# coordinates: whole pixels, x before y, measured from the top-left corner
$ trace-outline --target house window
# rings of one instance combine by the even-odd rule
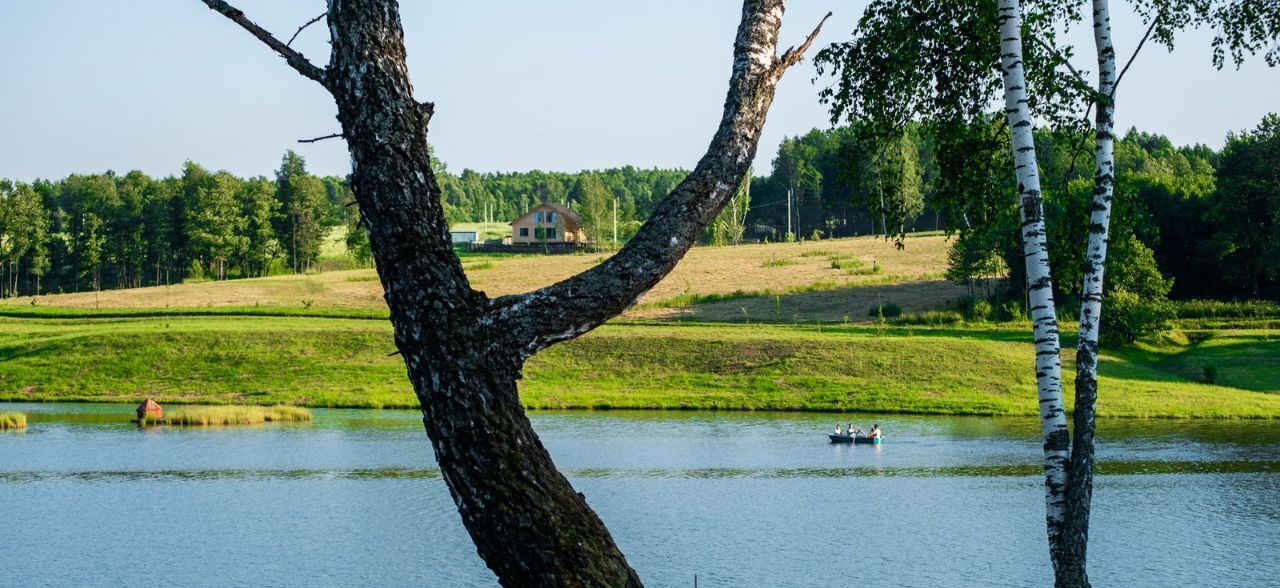
[[[529,231],[528,227],[522,227],[519,229],[519,233],[520,237],[528,237],[529,235]]]
[[[556,212],[545,212],[546,223],[555,223]]]
[[[556,238],[556,228],[546,228],[546,237],[548,240],[552,240]]]
[[[542,223],[544,218],[544,213],[542,212],[535,212],[534,215],[534,222],[537,223]]]
[[[535,231],[535,238],[539,240],[545,239],[545,229],[536,226]]]

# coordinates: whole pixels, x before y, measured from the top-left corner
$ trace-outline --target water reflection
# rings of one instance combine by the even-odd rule
[[[845,578],[889,586],[1043,586],[1050,573],[1045,556],[1039,434],[1035,418],[617,411],[532,414],[532,418],[557,463],[600,513],[649,585],[687,586],[696,572],[702,586],[814,586]],[[143,553],[166,569],[184,570],[183,585],[387,585],[492,586],[496,582],[476,556],[435,464],[417,411],[316,410],[313,424],[242,427],[136,429],[129,405],[0,404],[30,416],[26,435],[0,435],[0,505],[21,518],[22,534],[0,535],[0,583],[26,586],[145,585],[132,563]],[[1260,587],[1280,576],[1280,426],[1266,421],[1120,421],[1101,423],[1090,573],[1099,585],[1156,586],[1187,583]],[[889,437],[882,446],[829,445],[824,434],[835,422],[880,423]],[[854,544],[830,539],[852,532],[875,532],[877,540]],[[139,512],[164,522],[141,533],[120,532],[137,527]]]

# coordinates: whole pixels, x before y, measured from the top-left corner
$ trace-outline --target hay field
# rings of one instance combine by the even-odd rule
[[[672,273],[644,297],[641,303],[653,303],[689,293],[703,295],[764,291],[799,291],[820,283],[826,291],[865,283],[882,284],[936,279],[945,270],[948,242],[942,235],[907,238],[903,251],[880,238],[866,237],[798,243],[760,244],[719,247],[694,247]],[[130,289],[17,298],[2,301],[6,304],[99,308],[182,308],[220,306],[300,306],[384,308],[381,286],[371,268],[320,273]],[[464,256],[463,263],[474,288],[495,296],[529,291],[569,277],[604,260],[601,254],[550,255]],[[858,275],[848,269],[849,260],[880,269],[878,274]],[[843,268],[833,268],[832,257],[842,259]]]

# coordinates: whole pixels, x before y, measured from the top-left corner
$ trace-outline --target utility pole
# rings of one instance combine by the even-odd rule
[[[618,243],[617,228],[617,206],[618,202],[616,196],[613,202],[613,243],[616,248]]]
[[[792,216],[791,207],[792,195],[792,191],[793,190],[789,189],[787,195],[787,229],[786,233],[789,240],[792,234],[792,226],[791,222]]]

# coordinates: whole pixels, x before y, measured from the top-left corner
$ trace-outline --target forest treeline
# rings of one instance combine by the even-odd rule
[[[329,228],[343,222],[345,203],[351,200],[343,179],[307,174],[303,159],[291,151],[285,155],[274,177],[241,178],[224,171],[212,172],[193,162],[185,163],[180,175],[155,179],[137,170],[122,175],[110,172],[26,183],[0,180],[0,279],[5,295],[63,292],[168,284],[195,279],[261,276],[280,271],[306,272],[318,258],[321,244]]]
[[[310,271],[319,258],[322,243],[335,227],[346,226],[347,248],[360,262],[368,263],[368,247],[345,179],[308,174],[303,158],[289,151],[273,177],[242,178],[187,162],[179,175],[153,179],[140,171],[80,175],[28,183],[0,180],[0,289],[6,296],[165,284],[195,279],[222,279]],[[986,278],[1019,272],[1021,267],[1012,173],[1002,128],[967,129],[959,136],[935,137],[922,125],[910,125],[892,140],[870,139],[855,126],[813,131],[781,142],[768,175],[756,176],[707,232],[706,241],[817,239],[872,234],[895,236],[918,230],[950,229],[960,233],[948,264],[951,279],[981,286]],[[1116,206],[1108,286],[1140,296],[1280,299],[1280,119],[1271,114],[1254,130],[1230,135],[1222,152],[1202,145],[1174,146],[1166,137],[1130,129],[1116,144]],[[568,204],[585,218],[589,236],[599,242],[611,241],[616,201],[620,242],[631,236],[659,201],[685,178],[686,171],[627,167],[585,172],[452,173],[436,162],[449,222],[510,221],[543,200]],[[1069,236],[1084,232],[1092,188],[1091,138],[1044,131],[1035,135],[1045,188],[1058,289],[1068,297],[1080,288],[1076,276],[1083,253]],[[985,190],[1010,196],[976,209],[955,206],[957,191]],[[960,149],[967,156],[938,158],[938,149]]]

